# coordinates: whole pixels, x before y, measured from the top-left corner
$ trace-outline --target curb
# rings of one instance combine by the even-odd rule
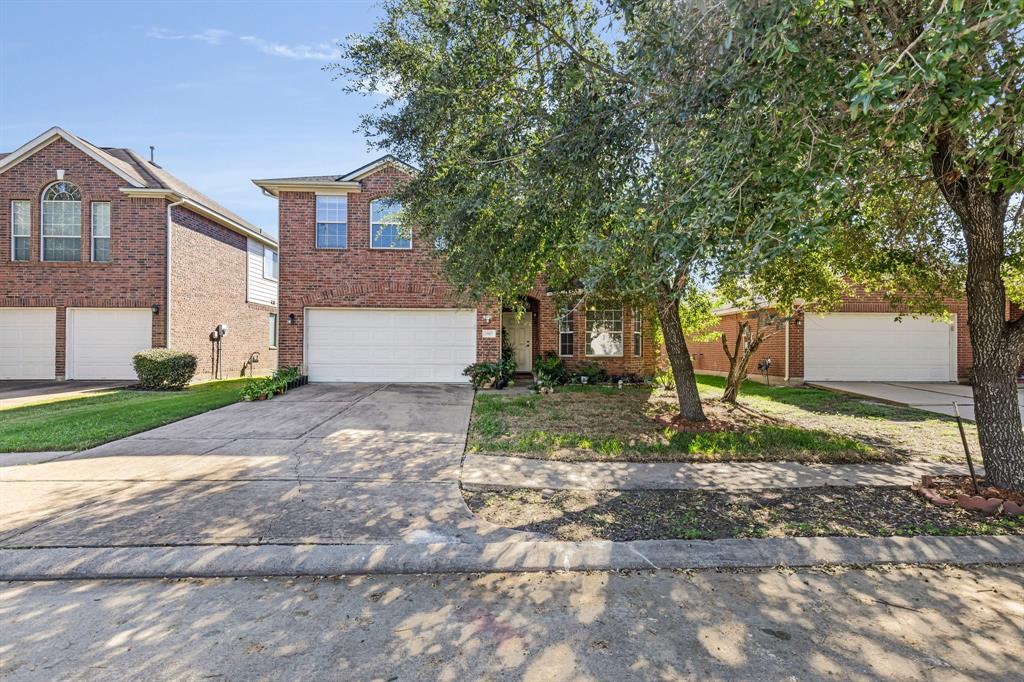
[[[964,566],[979,564],[1024,564],[1024,537],[1013,536],[935,537],[848,538],[844,537],[695,540],[653,540],[626,542],[531,542],[475,544],[320,545],[224,545],[151,547],[0,549],[0,581],[103,579],[199,578],[435,573],[487,573],[555,571],[611,571],[622,570],[803,567],[828,565],[943,564]]]

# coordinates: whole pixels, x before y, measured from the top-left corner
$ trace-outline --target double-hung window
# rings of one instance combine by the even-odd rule
[[[12,261],[29,261],[30,251],[31,217],[31,202],[26,200],[16,200],[11,202],[12,250]]]
[[[42,246],[42,261],[74,262],[81,260],[81,235],[82,231],[81,194],[78,186],[66,181],[59,181],[50,185],[43,191],[41,232]]]
[[[559,355],[570,357],[574,355],[574,322],[572,309],[566,308],[562,308],[559,312],[558,320],[559,342]]]
[[[637,308],[632,309],[633,354],[635,356],[642,356],[642,312]]]
[[[263,257],[263,278],[276,281],[279,279],[279,253],[269,247],[264,246]]]
[[[399,216],[402,208],[400,202],[386,199],[371,200],[371,247],[375,249],[395,249],[399,250],[412,248],[411,237],[401,223]]]
[[[92,259],[95,262],[110,262],[110,248],[111,223],[110,216],[110,202],[92,202],[90,211],[91,219]]]
[[[623,313],[622,308],[604,308],[588,307],[586,314],[587,348],[587,356],[623,356]]]
[[[268,341],[269,349],[277,348],[278,344],[278,315],[274,313],[270,313],[268,316],[268,333],[269,331]]]
[[[320,249],[346,249],[348,245],[347,216],[347,198],[343,196],[331,196],[325,195],[316,197],[316,247]]]

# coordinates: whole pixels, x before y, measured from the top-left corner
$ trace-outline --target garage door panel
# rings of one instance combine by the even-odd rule
[[[823,381],[955,381],[955,337],[949,324],[929,318],[895,320],[891,314],[841,313],[822,316],[805,316],[805,379]]]
[[[0,379],[14,380],[21,379],[54,379],[56,375],[56,308],[0,308]]]
[[[461,370],[476,359],[476,316],[474,310],[328,309],[311,309],[306,312],[306,356],[308,372],[312,381],[466,382]]]
[[[152,312],[148,309],[79,309],[68,309],[68,378],[81,379],[132,379],[136,376],[131,360],[135,354],[152,346]]]

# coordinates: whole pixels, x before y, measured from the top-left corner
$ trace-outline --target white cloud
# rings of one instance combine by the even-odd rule
[[[294,59],[331,60],[340,58],[340,52],[335,44],[328,43],[321,43],[313,45],[290,45],[272,42],[253,36],[240,36],[240,40],[266,54]]]
[[[222,43],[224,39],[230,36],[231,32],[220,29],[205,29],[197,33],[185,34],[171,32],[170,30],[159,27],[153,27],[145,34],[149,37],[164,40],[196,40],[205,42],[211,45],[218,45]]]
[[[254,35],[237,36],[238,41],[263,53],[268,55],[292,59],[325,61],[340,59],[340,51],[335,43],[299,44],[291,45],[269,41]],[[192,40],[204,42],[210,45],[222,45],[226,40],[236,37],[229,31],[218,29],[205,29],[196,33],[176,33],[161,27],[153,27],[146,33],[148,37],[163,40]]]

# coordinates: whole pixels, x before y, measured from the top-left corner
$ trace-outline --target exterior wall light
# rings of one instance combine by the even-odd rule
[[[296,317],[294,313],[290,313],[288,316],[288,324],[290,325],[294,325],[296,320]]]
[[[151,309],[152,313],[155,315],[159,314],[160,308],[158,304],[152,304]]]

